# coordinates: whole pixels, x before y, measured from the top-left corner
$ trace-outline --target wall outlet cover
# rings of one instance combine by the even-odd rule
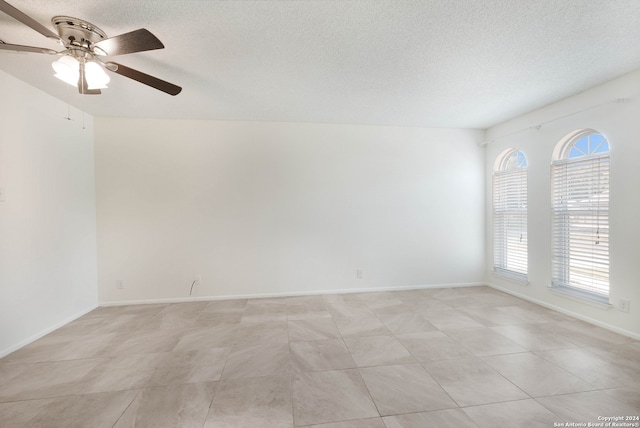
[[[629,313],[630,301],[629,299],[622,299],[622,297],[619,301],[619,310],[622,312]]]

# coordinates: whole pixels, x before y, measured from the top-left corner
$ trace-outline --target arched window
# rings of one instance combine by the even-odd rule
[[[610,170],[609,143],[603,135],[593,129],[582,129],[571,133],[561,140],[556,147],[551,168],[552,178],[552,208],[553,212],[552,241],[552,286],[572,291],[593,299],[608,302],[609,290],[609,182]]]
[[[527,238],[527,160],[523,153],[514,149],[507,149],[497,159],[494,166],[493,181],[493,221],[494,243],[494,272],[511,276],[523,281],[527,280],[528,261]]]

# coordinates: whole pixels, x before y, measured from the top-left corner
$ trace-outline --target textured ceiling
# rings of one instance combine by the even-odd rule
[[[183,92],[175,98],[112,73],[110,86],[99,96],[79,96],[71,87],[54,78],[50,64],[56,57],[34,54],[0,52],[0,68],[26,82],[93,115],[102,116],[312,122],[438,127],[486,128],[581,91],[640,67],[640,0],[419,0],[265,1],[60,0],[8,0],[12,4],[48,27],[53,15],[68,15],[91,21],[111,36],[146,27],[165,44],[166,49],[120,56],[113,60],[183,86]],[[8,43],[32,45],[56,49],[60,46],[3,14],[0,18],[0,39]]]

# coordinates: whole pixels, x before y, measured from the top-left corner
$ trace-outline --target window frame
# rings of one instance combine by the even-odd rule
[[[497,275],[513,281],[528,284],[528,162],[525,154],[520,150],[511,148],[502,152],[496,160],[492,177],[493,242],[493,272]]]
[[[610,194],[610,159],[611,147],[609,141],[602,133],[592,129],[582,129],[570,133],[557,144],[551,166],[551,215],[552,219],[551,286],[553,290],[598,303],[609,304],[610,292],[610,234],[609,230]],[[606,152],[591,150],[590,135],[600,135],[607,146]],[[586,135],[589,149],[584,155],[572,156],[572,150]]]

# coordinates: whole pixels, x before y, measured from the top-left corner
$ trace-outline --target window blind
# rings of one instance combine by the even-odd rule
[[[493,205],[494,237],[494,271],[516,276],[526,281],[528,266],[527,237],[527,169],[517,169],[516,170],[502,171],[495,172],[493,176]]]
[[[552,238],[552,285],[558,287],[567,287],[596,296],[608,298],[609,290],[609,183],[610,159],[607,155],[585,156],[575,159],[555,161],[552,165],[552,205],[553,215]]]

